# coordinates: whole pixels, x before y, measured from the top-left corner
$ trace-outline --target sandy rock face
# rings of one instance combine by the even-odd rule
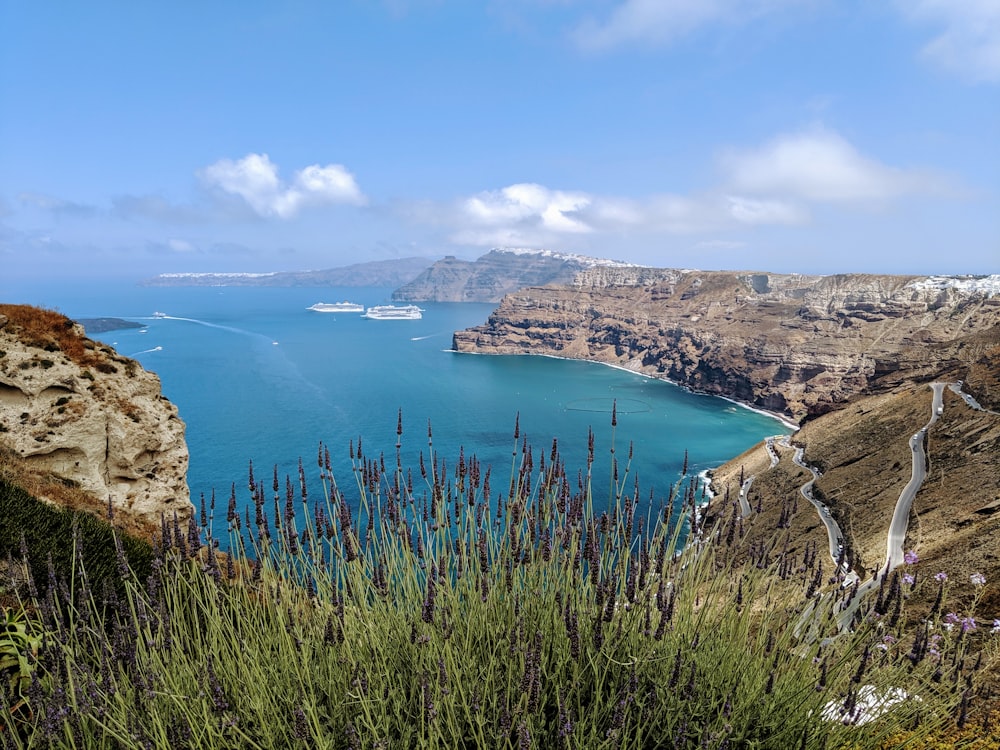
[[[594,268],[579,276],[577,285],[527,288],[506,296],[485,325],[454,333],[453,349],[489,353],[541,353],[613,363],[655,377],[663,377],[702,392],[728,396],[797,420],[827,412],[855,395],[950,373],[961,379],[976,354],[969,337],[1000,325],[1000,294],[922,284],[920,277],[857,275],[826,276],[640,269],[630,274],[618,269]]]
[[[103,501],[109,500],[114,508],[158,525],[162,514],[186,520],[193,511],[186,478],[189,456],[184,437],[185,427],[173,405],[162,396],[159,378],[133,360],[120,356],[109,347],[86,338],[79,326],[61,333],[84,353],[68,353],[55,342],[26,333],[0,314],[0,441],[18,453],[29,465],[71,480]]]

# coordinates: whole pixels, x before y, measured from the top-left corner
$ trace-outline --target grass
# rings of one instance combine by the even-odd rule
[[[67,578],[32,582],[22,604],[31,626],[23,637],[41,640],[27,676],[6,692],[0,734],[7,748],[164,748],[723,748],[920,747],[994,733],[976,677],[998,654],[988,628],[947,627],[947,587],[930,619],[907,620],[908,589],[896,577],[863,611],[851,633],[840,633],[834,613],[851,591],[826,578],[831,565],[810,549],[790,554],[778,534],[771,544],[748,547],[736,506],[716,510],[720,523],[701,529],[694,479],[686,477],[646,514],[626,462],[615,470],[609,511],[596,512],[589,477],[593,454],[579,475],[564,468],[557,445],[536,452],[515,426],[510,474],[500,482],[464,450],[452,464],[437,456],[429,429],[427,452],[415,469],[400,465],[401,417],[394,463],[351,444],[352,482],[337,484],[325,446],[318,449],[319,497],[300,464],[298,477],[259,479],[251,466],[246,500],[230,497],[227,530],[212,529],[205,511],[186,528],[165,519],[151,575],[142,580],[120,553],[117,570],[124,589],[92,585],[78,534],[71,539],[73,565]],[[882,714],[856,710],[868,694],[885,697],[900,687],[910,696]],[[228,536],[230,556],[216,551],[220,533]]]
[[[120,359],[110,348],[98,346],[79,331],[75,322],[58,312],[28,305],[0,304],[0,314],[8,319],[7,325],[12,328],[24,345],[35,347],[51,352],[60,351],[69,359],[83,367],[109,367],[111,358]]]
[[[0,482],[21,488],[30,497],[43,502],[50,507],[85,513],[107,519],[107,504],[69,480],[46,470],[29,466],[16,451],[0,443]],[[125,534],[151,542],[160,531],[157,527],[137,517],[126,514],[119,514],[110,519],[113,526]]]

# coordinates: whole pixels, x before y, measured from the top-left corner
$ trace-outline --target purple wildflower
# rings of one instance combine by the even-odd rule
[[[994,619],[992,625],[991,634],[1000,634],[1000,619]]]
[[[978,571],[970,576],[970,582],[975,585],[980,586],[984,585],[986,582],[985,576]]]
[[[964,618],[960,621],[961,631],[963,633],[967,633],[973,631],[977,629],[976,623],[974,617],[970,616]]]
[[[913,575],[906,572],[902,577],[905,584],[911,585],[916,581]]]
[[[910,565],[916,564],[919,560],[917,553],[913,550],[908,550],[904,556],[904,560],[905,564]]]
[[[944,571],[936,573],[934,577],[938,582],[944,582],[948,580],[948,576]]]

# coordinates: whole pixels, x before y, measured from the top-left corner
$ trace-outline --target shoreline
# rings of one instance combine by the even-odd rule
[[[568,357],[545,353],[531,354],[533,353],[503,354],[495,352],[464,352],[451,348],[445,351],[461,355],[502,356],[536,356],[568,361],[591,362],[652,380],[662,381],[695,395],[711,396],[725,400],[739,407],[762,415],[778,421],[793,434],[802,428],[782,415],[747,404],[731,397],[701,392],[665,377],[660,377],[637,371],[621,365],[595,360],[573,357]],[[698,473],[699,483],[706,488],[706,499],[699,507],[708,506],[717,493],[713,490],[714,472],[723,465],[734,458],[735,456],[714,467],[707,468]]]
[[[612,368],[641,377],[667,383],[695,395],[716,397],[730,402],[744,409],[757,413],[775,420],[794,433],[801,429],[800,425],[779,413],[766,410],[743,402],[733,397],[700,391],[666,377],[660,377],[635,370],[618,364],[592,359],[562,356],[548,353],[511,353],[489,352],[465,352],[450,348],[444,351],[462,355],[501,356],[517,356],[544,357],[558,360],[588,362]]]

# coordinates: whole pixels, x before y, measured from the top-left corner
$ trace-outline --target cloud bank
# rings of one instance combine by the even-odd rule
[[[922,53],[930,61],[974,82],[1000,82],[1000,3],[994,0],[900,0],[897,4],[901,11],[913,21],[942,25],[944,29],[923,48]]]
[[[919,172],[892,167],[862,155],[853,145],[836,133],[820,129],[806,132],[781,135],[759,148],[741,151],[729,150],[722,154],[720,162],[728,184],[735,190],[748,193],[777,195],[813,202],[848,203],[883,202],[903,195],[932,189],[933,179]]]
[[[603,232],[694,234],[763,226],[792,226],[809,224],[812,208],[827,204],[848,211],[879,209],[907,196],[945,191],[944,181],[925,172],[891,166],[865,155],[838,133],[822,129],[782,134],[758,147],[722,150],[717,159],[719,182],[712,190],[691,194],[662,193],[639,198],[603,195],[576,190],[560,190],[533,183],[520,183],[460,199],[449,207],[422,207],[416,218],[450,226],[452,242],[484,246],[507,244],[559,246],[579,235]]]
[[[278,177],[278,166],[271,162],[267,154],[252,153],[236,161],[223,159],[205,168],[200,174],[202,181],[211,188],[241,198],[261,217],[294,218],[305,206],[342,203],[362,205],[367,201],[352,175],[343,165],[333,164],[324,166],[312,165],[296,172],[290,184],[286,184]]]
[[[802,0],[625,0],[613,10],[606,21],[588,20],[580,24],[573,32],[573,38],[580,47],[591,50],[602,50],[636,42],[654,45],[665,45],[704,26],[717,23],[738,23],[794,5],[801,4]]]

